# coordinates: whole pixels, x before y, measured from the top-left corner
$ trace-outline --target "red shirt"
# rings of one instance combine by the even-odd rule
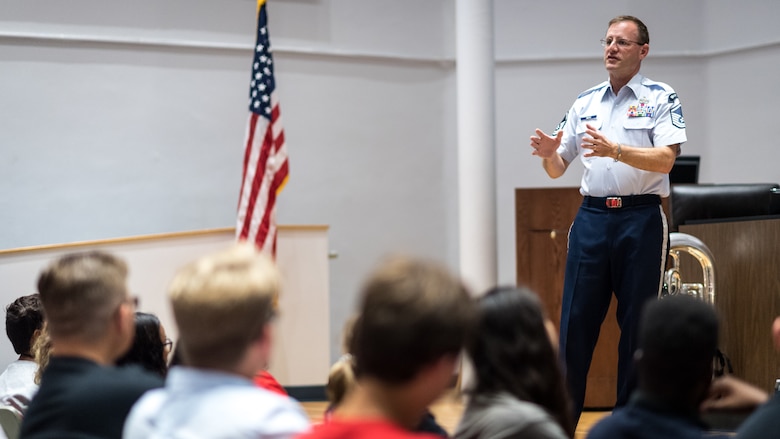
[[[421,433],[416,433],[403,429],[388,421],[375,419],[369,420],[348,420],[332,419],[328,422],[314,426],[313,430],[297,437],[297,439],[334,439],[338,438],[351,439],[442,439],[439,436]]]
[[[256,374],[253,380],[254,384],[261,388],[283,395],[287,396],[288,394],[278,381],[268,372],[263,370]]]

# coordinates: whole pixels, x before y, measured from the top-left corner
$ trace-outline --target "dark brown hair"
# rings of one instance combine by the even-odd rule
[[[570,437],[574,436],[574,424],[568,395],[557,357],[546,329],[544,312],[538,297],[526,288],[502,287],[490,290],[478,300],[479,308],[478,324],[467,346],[467,351],[473,362],[477,381],[473,393],[478,395],[506,392],[521,400],[531,402],[544,408],[559,424]]]
[[[645,24],[638,18],[634,16],[626,15],[622,15],[614,18],[608,23],[608,28],[617,23],[628,21],[635,23],[637,25],[639,36],[639,41],[636,43],[645,44],[649,44],[650,40],[649,36],[649,32]]]
[[[385,261],[370,277],[362,290],[358,317],[354,324],[349,350],[353,357],[356,376],[368,375],[385,382],[395,384],[408,382],[424,367],[448,355],[458,355],[474,322],[474,306],[463,284],[443,267],[433,262],[397,257]]]
[[[167,374],[168,369],[164,355],[165,349],[163,341],[160,334],[160,322],[157,316],[148,313],[140,312],[135,312],[135,335],[130,349],[120,358],[116,362],[117,365],[137,364],[147,370],[164,378]]]
[[[31,341],[35,331],[42,328],[44,319],[39,294],[33,294],[19,297],[6,307],[6,319],[5,323],[7,336],[11,342],[16,353],[20,355],[31,355]]]

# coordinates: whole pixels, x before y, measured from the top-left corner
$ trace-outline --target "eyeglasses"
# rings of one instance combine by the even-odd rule
[[[173,342],[171,339],[167,338],[166,339],[163,344],[164,348],[172,349]]]
[[[625,39],[619,38],[615,39],[615,38],[610,37],[608,38],[600,40],[602,47],[608,47],[615,43],[617,44],[619,48],[626,48],[633,44],[640,45],[640,46],[646,43],[642,43]]]
[[[136,311],[138,310],[140,302],[140,300],[138,296],[128,296],[120,302],[117,306],[118,310],[123,304],[127,304],[133,307],[133,310]]]

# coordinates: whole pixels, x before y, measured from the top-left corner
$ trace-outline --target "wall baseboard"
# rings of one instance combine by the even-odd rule
[[[325,390],[325,385],[313,385],[309,386],[284,386],[285,390],[288,392],[289,396],[301,402],[327,401],[327,398]]]

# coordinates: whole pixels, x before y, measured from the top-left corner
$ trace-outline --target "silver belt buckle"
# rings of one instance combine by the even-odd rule
[[[606,199],[606,203],[605,203],[607,208],[621,208],[622,206],[622,198],[620,197],[607,197]]]

